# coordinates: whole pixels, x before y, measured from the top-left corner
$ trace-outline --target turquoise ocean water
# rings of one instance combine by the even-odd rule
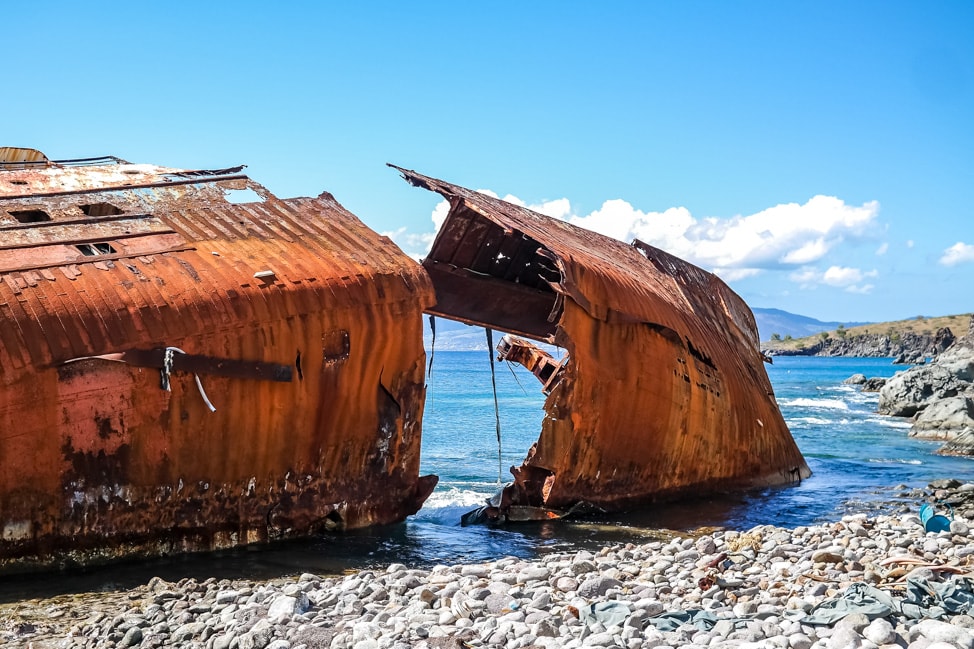
[[[974,460],[935,456],[938,444],[908,438],[909,422],[875,414],[877,397],[841,383],[854,373],[887,377],[904,368],[892,365],[890,359],[782,357],[766,367],[785,418],[814,475],[799,486],[668,505],[626,515],[607,515],[580,522],[549,522],[505,528],[459,527],[459,515],[478,505],[498,488],[498,454],[488,352],[436,352],[429,382],[424,423],[421,473],[439,474],[440,484],[421,511],[400,525],[259,548],[93,569],[83,574],[0,580],[0,600],[64,592],[130,587],[157,575],[174,582],[182,577],[265,578],[309,572],[333,574],[396,562],[426,567],[439,563],[489,560],[505,556],[532,557],[542,553],[646,539],[662,528],[687,530],[702,526],[746,528],[759,524],[794,526],[837,518],[847,511],[872,511],[892,497],[894,485],[922,486],[945,476],[974,481]],[[495,365],[501,421],[503,479],[509,479],[508,467],[519,464],[540,430],[544,398],[534,377],[517,366]]]

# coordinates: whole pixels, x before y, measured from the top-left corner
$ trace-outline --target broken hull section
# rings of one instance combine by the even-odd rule
[[[539,437],[521,466],[513,468],[514,482],[499,501],[499,514],[514,506],[566,510],[583,501],[608,510],[621,510],[663,500],[700,496],[719,491],[795,483],[811,474],[777,407],[759,348],[756,326],[748,306],[716,276],[639,241],[628,245],[522,208],[409,170],[399,169],[409,183],[440,193],[450,202],[450,211],[424,263],[435,287],[436,303],[428,312],[558,345],[567,351],[556,380],[546,381],[545,417]]]
[[[420,267],[325,194],[316,199],[279,199],[234,170],[183,172],[115,161],[88,165],[29,164],[0,173],[0,224],[6,241],[0,259],[0,572],[13,572],[134,557],[214,549],[398,521],[417,510],[435,486],[436,476],[418,476],[424,391],[421,311],[432,302],[432,288]],[[229,204],[225,193],[245,188],[255,192],[251,204]]]

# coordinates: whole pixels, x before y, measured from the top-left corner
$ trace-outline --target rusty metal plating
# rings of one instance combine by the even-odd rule
[[[428,275],[389,240],[372,231],[325,192],[316,198],[279,199],[241,173],[242,169],[186,170],[134,164],[112,157],[57,162],[29,149],[0,149],[0,571],[24,570],[67,562],[90,562],[123,556],[209,549],[309,534],[319,530],[394,522],[417,510],[433,488],[435,477],[419,478],[420,429],[424,397],[422,311],[433,303]]]
[[[437,301],[427,312],[555,344],[567,350],[568,358],[544,384],[549,393],[540,437],[520,467],[512,468],[515,483],[504,492],[499,509],[519,506],[566,509],[583,501],[611,510],[723,489],[796,482],[811,474],[779,411],[763,364],[754,317],[744,301],[716,276],[640,241],[627,244],[450,183],[396,167],[409,183],[438,193],[448,200],[451,208],[423,264],[433,282]],[[538,350],[520,346],[530,369],[539,367]]]

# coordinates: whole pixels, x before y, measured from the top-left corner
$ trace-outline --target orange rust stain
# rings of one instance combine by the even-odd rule
[[[744,301],[716,276],[637,240],[629,245],[497,199],[398,167],[409,183],[440,193],[450,202],[450,210],[423,264],[435,286],[436,302],[428,312],[558,345],[568,352],[547,397],[541,435],[521,466],[513,469],[515,480],[502,502],[537,507],[566,507],[584,500],[611,510],[722,489],[797,482],[811,474],[779,411],[762,360],[754,318]]]
[[[417,510],[433,488],[435,477],[419,477],[420,430],[424,396],[422,310],[432,304],[432,288],[424,271],[389,241],[370,230],[329,196],[280,200],[234,170],[192,172],[100,161],[89,166],[0,169],[0,227],[34,244],[8,249],[0,289],[0,555],[0,572],[33,569],[65,560],[87,562],[115,557],[208,549],[396,521]],[[149,352],[174,347],[193,357],[245,362],[228,375],[200,372],[199,382],[216,411],[209,411],[192,372],[171,371],[169,392],[161,388],[161,369],[118,362],[129,351]],[[291,381],[247,377],[246,362],[289,368]],[[226,202],[225,190],[252,187],[264,201],[239,205]],[[125,220],[151,220],[152,226],[118,238]],[[107,244],[93,257],[79,244],[82,239]],[[43,211],[50,220],[22,221],[29,210]],[[69,190],[57,189],[59,172]]]

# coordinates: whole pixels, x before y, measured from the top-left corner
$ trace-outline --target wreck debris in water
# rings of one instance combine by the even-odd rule
[[[449,201],[449,212],[423,264],[435,287],[436,301],[429,313],[554,344],[567,350],[567,359],[558,362],[526,341],[502,342],[501,355],[523,363],[542,380],[547,396],[541,433],[521,466],[512,469],[514,480],[495,501],[495,518],[503,518],[514,508],[537,508],[543,518],[585,502],[610,511],[652,502],[723,490],[796,483],[811,474],[779,411],[763,364],[754,317],[744,301],[716,276],[638,240],[629,245],[518,206],[396,166],[408,183],[436,192]]]
[[[279,199],[241,173],[242,169],[182,170],[127,162],[114,157],[53,161],[33,149],[0,148],[0,509],[0,571],[12,572],[68,563],[219,548],[309,534],[319,530],[394,522],[416,511],[432,491],[436,476],[418,476],[424,393],[423,309],[432,305],[433,293],[427,274],[388,239],[373,232],[325,192],[316,198]]]

